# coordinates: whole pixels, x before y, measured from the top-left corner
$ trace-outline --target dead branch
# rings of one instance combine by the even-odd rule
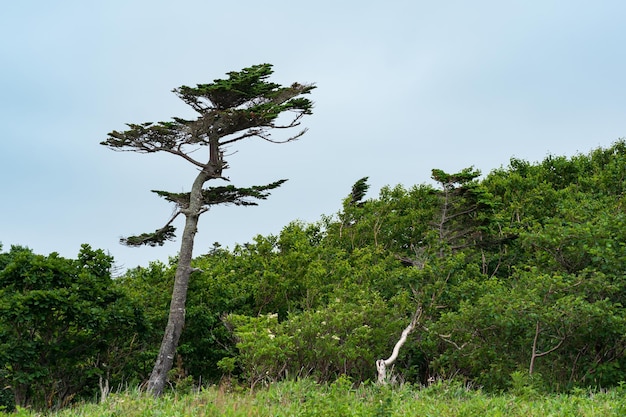
[[[420,304],[417,308],[410,323],[403,331],[400,338],[394,347],[391,356],[386,359],[380,359],[376,361],[376,365],[378,373],[378,383],[385,384],[387,380],[386,368],[394,363],[399,355],[399,351],[406,341],[409,334],[413,331],[420,319],[422,314],[422,308]]]

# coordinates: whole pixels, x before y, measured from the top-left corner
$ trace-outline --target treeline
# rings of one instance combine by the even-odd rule
[[[216,244],[210,252],[195,259],[186,313],[186,324],[170,379],[172,386],[240,380],[252,387],[285,378],[310,377],[323,382],[345,375],[355,382],[376,379],[375,360],[387,357],[418,307],[422,313],[416,327],[401,351],[392,373],[397,380],[425,384],[437,378],[459,378],[491,390],[504,390],[523,377],[529,377],[545,391],[565,391],[579,387],[611,387],[625,381],[626,289],[626,218],[625,214],[626,142],[618,141],[613,146],[570,158],[551,156],[536,164],[513,158],[507,167],[490,172],[483,179],[473,167],[454,173],[432,170],[434,185],[384,187],[376,198],[367,199],[367,178],[357,181],[337,214],[313,223],[291,222],[278,235],[258,236],[252,242],[227,250]],[[111,279],[112,258],[85,245],[76,260],[37,255],[26,249],[15,247],[0,256],[0,379],[8,403],[54,407],[81,396],[94,397],[112,386],[141,384],[150,374],[166,322],[176,260],[133,269],[116,279]]]

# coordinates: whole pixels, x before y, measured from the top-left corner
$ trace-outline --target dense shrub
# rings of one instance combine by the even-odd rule
[[[138,336],[142,331],[143,321],[141,313],[116,286],[111,278],[112,258],[100,250],[95,251],[84,244],[76,260],[62,258],[54,253],[48,256],[37,255],[28,249],[16,247],[4,254],[0,276],[0,383],[11,390],[16,405],[22,406],[31,405],[39,408],[64,406],[75,397],[83,395],[94,396],[100,378],[108,379],[119,378],[125,361],[139,343]]]

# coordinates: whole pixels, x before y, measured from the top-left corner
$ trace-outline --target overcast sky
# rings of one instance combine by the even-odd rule
[[[279,146],[253,139],[232,149],[227,175],[236,186],[264,184],[286,177],[290,180],[257,208],[220,207],[202,215],[194,255],[204,254],[217,241],[229,247],[250,241],[256,234],[276,234],[293,219],[313,222],[338,211],[356,179],[369,175],[371,198],[385,185],[428,183],[432,167],[453,172],[472,165],[484,173],[507,164],[511,156],[536,162],[550,154],[570,156],[610,145],[626,135],[626,2],[598,0],[350,1],[260,1],[141,0],[73,1],[24,0],[5,2],[0,10],[0,176],[2,180],[0,239],[6,251],[13,244],[26,245],[42,255],[55,251],[66,257],[76,257],[82,242],[109,251],[121,266],[129,268],[177,254],[178,241],[159,248],[126,248],[117,243],[121,236],[152,231],[165,224],[173,208],[149,190],[188,191],[196,169],[173,156],[114,152],[99,144],[110,131],[125,129],[125,123],[167,120],[174,116],[188,117],[194,114],[170,91],[178,86],[206,83],[253,64],[273,63],[276,83],[316,83],[314,114],[303,122],[310,130],[300,141]]]

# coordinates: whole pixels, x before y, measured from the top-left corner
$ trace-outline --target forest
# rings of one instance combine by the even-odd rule
[[[619,140],[610,146],[568,157],[551,155],[538,163],[512,158],[507,165],[484,174],[472,165],[453,174],[434,168],[430,184],[388,185],[369,197],[368,178],[356,179],[335,213],[323,216],[316,222],[291,221],[276,235],[258,236],[229,250],[216,242],[208,252],[194,257],[185,315],[185,325],[168,379],[170,389],[228,383],[254,389],[282,381],[305,379],[321,383],[349,380],[354,386],[376,380],[376,360],[388,358],[407,325],[415,324],[387,377],[390,385],[411,384],[425,386],[441,380],[458,380],[490,392],[506,392],[525,380],[544,393],[566,393],[581,389],[615,388],[626,382],[626,276],[623,269],[626,264],[626,141]],[[167,320],[177,259],[119,272],[111,255],[85,244],[74,259],[37,254],[23,245],[0,249],[0,407],[59,408],[79,399],[93,399],[120,387],[141,387],[149,378]]]

